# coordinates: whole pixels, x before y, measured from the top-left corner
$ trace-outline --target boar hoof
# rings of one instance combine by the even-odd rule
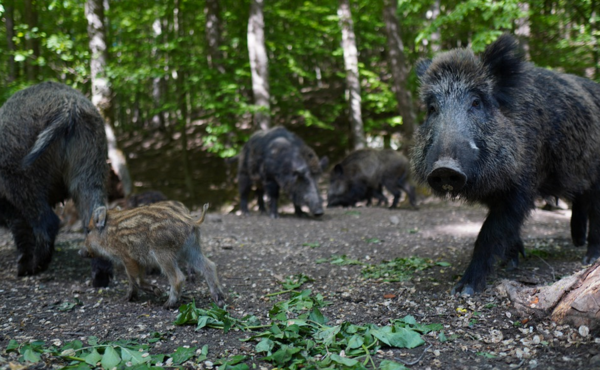
[[[586,265],[594,263],[600,256],[600,251],[588,251],[588,252],[584,258],[583,259],[583,264]]]
[[[177,300],[171,301],[173,300],[169,299],[163,304],[163,308],[167,309],[171,309],[176,307],[177,305]]]
[[[466,285],[462,283],[458,283],[451,291],[451,295],[456,296],[456,295],[467,296],[474,296],[475,292],[475,289],[470,285]]]
[[[36,264],[34,260],[31,256],[21,255],[18,257],[17,270],[17,276],[27,276],[34,275],[47,269],[49,262],[42,264]]]

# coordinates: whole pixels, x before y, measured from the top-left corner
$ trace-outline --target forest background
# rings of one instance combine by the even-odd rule
[[[529,60],[541,66],[600,80],[598,36],[598,2],[594,0],[535,0],[531,1],[347,0],[0,0],[0,14],[5,26],[0,29],[0,104],[21,88],[47,80],[61,81],[83,92],[96,104],[125,149],[135,191],[152,188],[162,190],[173,198],[197,205],[197,198],[210,197],[218,204],[233,196],[231,173],[221,158],[235,155],[254,130],[281,124],[300,134],[320,155],[328,155],[333,163],[353,149],[367,146],[406,149],[422,113],[418,100],[418,83],[412,67],[419,58],[428,58],[445,49],[470,46],[478,53],[505,31],[517,35]],[[202,194],[202,185],[212,194]]]

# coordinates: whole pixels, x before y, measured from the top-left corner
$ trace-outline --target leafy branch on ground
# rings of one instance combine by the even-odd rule
[[[260,359],[280,368],[293,369],[308,368],[323,369],[327,368],[346,369],[405,369],[405,366],[390,360],[383,360],[377,364],[372,356],[383,347],[404,348],[415,348],[426,343],[420,336],[433,331],[440,331],[444,328],[439,324],[420,325],[412,316],[390,321],[390,324],[382,327],[374,324],[356,325],[346,321],[332,326],[320,310],[329,305],[320,294],[315,294],[309,289],[298,290],[302,284],[312,280],[305,275],[299,274],[281,283],[285,291],[269,294],[273,297],[282,294],[289,294],[289,299],[276,302],[269,311],[269,322],[261,326],[255,316],[247,316],[241,319],[236,319],[224,314],[215,306],[208,311],[195,307],[194,303],[182,306],[176,324],[196,324],[198,329],[208,326],[228,330],[233,327],[253,333],[242,341],[256,342],[255,351],[264,356]]]

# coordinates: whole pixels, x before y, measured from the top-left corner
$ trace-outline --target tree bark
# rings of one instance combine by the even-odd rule
[[[14,55],[14,53],[16,50],[15,44],[13,39],[15,35],[14,28],[14,0],[7,0],[4,2],[5,12],[5,20],[8,54],[9,52],[8,61],[8,71],[7,82],[10,83],[16,80],[16,65]]]
[[[339,0],[338,14],[342,31],[342,45],[344,57],[350,118],[354,149],[360,149],[366,147],[366,142],[361,110],[361,104],[360,85],[358,67],[358,53],[355,38],[349,0]]]
[[[396,17],[398,2],[397,0],[384,0],[383,16],[386,27],[388,52],[388,60],[393,81],[392,90],[395,94],[398,105],[398,111],[402,118],[402,129],[406,141],[410,142],[416,127],[416,117],[413,105],[412,95],[407,86],[407,79],[409,71],[409,67],[407,66],[403,43],[400,35],[398,18]]]
[[[39,70],[36,61],[40,54],[39,41],[36,37],[33,37],[34,30],[37,28],[37,5],[36,0],[24,0],[24,13],[29,35],[26,38],[25,45],[27,49],[32,51],[32,55],[27,60],[25,65],[26,69],[27,79],[30,81],[36,81],[38,76]]]
[[[225,73],[225,70],[222,64],[222,54],[219,48],[221,44],[221,22],[219,14],[220,9],[218,0],[206,0],[204,10],[206,22],[205,29],[206,38],[208,46],[207,60],[210,68],[216,68],[221,74]]]
[[[439,29],[438,29],[432,33],[430,39],[430,49],[433,54],[436,54],[441,51],[442,47],[441,46],[441,33]],[[440,10],[440,0],[435,0],[430,10],[427,15],[427,18],[432,22],[436,20],[439,16],[441,11]]]
[[[251,4],[247,35],[249,56],[252,76],[252,85],[255,105],[260,109],[254,115],[254,120],[255,128],[263,130],[267,129],[271,126],[270,117],[270,91],[268,79],[268,58],[266,50],[264,34],[264,25],[263,8],[264,0],[252,0]]]
[[[518,37],[520,46],[521,46],[525,54],[526,59],[530,61],[530,53],[529,40],[531,36],[530,24],[529,17],[529,3],[520,3],[519,6],[520,10],[526,14],[526,15],[522,17],[515,20],[515,35]]]
[[[92,102],[100,112],[106,122],[105,126],[108,143],[108,155],[113,169],[120,179],[122,183],[125,196],[128,196],[132,191],[132,181],[127,166],[125,156],[118,147],[116,137],[112,128],[113,122],[110,85],[106,75],[106,66],[108,55],[104,22],[104,7],[103,0],[87,0],[85,4],[85,13],[88,24],[87,30],[89,39],[89,46],[91,54],[90,64],[91,70]]]

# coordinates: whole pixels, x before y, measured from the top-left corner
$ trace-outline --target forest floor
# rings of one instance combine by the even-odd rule
[[[528,255],[514,272],[498,269],[490,278],[485,292],[474,297],[454,297],[449,292],[468,264],[475,239],[486,214],[485,208],[444,201],[428,201],[415,211],[404,205],[394,211],[379,207],[367,207],[328,209],[320,219],[294,217],[290,208],[281,207],[282,215],[278,220],[254,213],[247,217],[212,212],[202,226],[204,253],[217,264],[223,285],[228,293],[228,310],[231,316],[241,318],[250,313],[265,323],[269,320],[269,309],[287,295],[266,295],[283,290],[281,282],[291,275],[305,274],[314,280],[302,285],[331,303],[320,310],[332,325],[342,323],[387,325],[392,320],[411,315],[421,324],[443,324],[444,341],[440,340],[440,330],[423,336],[426,344],[410,350],[384,347],[373,357],[376,363],[386,359],[398,362],[417,362],[410,369],[600,369],[600,339],[577,328],[519,315],[510,302],[495,289],[502,278],[538,285],[549,284],[580,269],[584,250],[573,247],[568,237],[570,210],[545,211],[536,210],[527,221],[522,233]],[[274,366],[262,360],[263,355],[255,351],[255,342],[239,341],[252,335],[241,330],[197,329],[194,325],[174,326],[177,310],[162,309],[165,297],[143,294],[137,302],[123,302],[127,286],[124,270],[118,268],[109,288],[99,289],[90,287],[90,266],[76,255],[84,236],[76,232],[60,232],[52,264],[47,272],[31,277],[16,277],[16,253],[8,229],[0,230],[0,368],[14,367],[17,354],[4,352],[11,338],[21,343],[33,340],[65,342],[95,336],[106,342],[121,339],[160,337],[152,346],[151,352],[170,353],[180,346],[201,347],[208,343],[208,359],[198,364],[197,368],[210,368],[222,357],[245,355],[245,361],[251,368],[270,369]],[[386,277],[372,278],[363,276],[365,267],[412,256],[431,260],[430,268],[415,272],[404,281],[386,282]],[[182,303],[194,301],[198,307],[210,307],[210,299],[205,282],[199,277],[195,283],[188,283]],[[159,276],[151,278],[166,288],[166,280]],[[68,302],[79,302],[70,309],[59,309]],[[345,264],[344,261],[358,261],[363,264]],[[36,368],[53,367],[52,362]]]

